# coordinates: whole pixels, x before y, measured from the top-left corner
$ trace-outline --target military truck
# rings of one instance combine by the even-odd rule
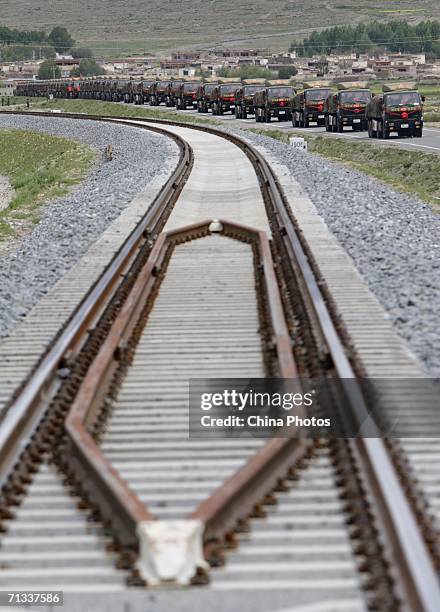
[[[157,81],[153,83],[150,89],[150,101],[149,99],[150,106],[157,106],[163,103],[166,103],[169,85],[170,85],[171,81],[167,80],[162,81]]]
[[[351,127],[353,131],[361,131],[367,129],[367,124],[365,116],[365,109],[372,96],[371,91],[362,83],[340,83],[337,85],[338,91],[327,96],[324,104],[325,126],[327,132],[343,132],[345,126]]]
[[[254,98],[255,118],[256,122],[271,122],[272,117],[277,117],[278,121],[283,121],[290,120],[291,116],[290,103],[290,98],[294,95],[295,91],[291,85],[272,85],[255,93]]]
[[[370,138],[374,137],[388,139],[391,133],[397,133],[399,137],[403,136],[416,137],[422,137],[423,127],[423,103],[425,98],[418,93],[415,83],[406,83],[396,84],[383,85],[383,94],[374,96],[367,105],[365,113],[368,126],[368,134]]]
[[[236,99],[235,112],[236,119],[247,119],[248,115],[255,113],[253,98],[254,98],[254,94],[264,88],[265,84],[265,79],[254,79],[250,80],[244,81],[242,86],[238,88],[235,95]]]
[[[143,81],[136,82],[136,87],[134,87],[134,100],[133,100],[136,105],[142,105],[149,102],[150,96],[151,87],[155,81],[151,80]]]
[[[172,80],[169,84],[167,90],[165,102],[165,107],[175,107],[176,105],[179,90],[180,86],[185,81],[181,80]]]
[[[193,109],[197,107],[197,90],[201,82],[199,81],[188,81],[180,84],[177,92],[176,107],[179,110],[185,110],[189,108]]]
[[[227,112],[235,113],[235,91],[241,86],[241,82],[223,82],[215,86],[212,90],[210,99],[212,112],[213,115],[221,115]]]
[[[290,109],[291,107],[292,123],[293,127],[298,127],[307,128],[311,126],[321,126],[325,124],[324,101],[333,91],[327,82],[303,83],[303,90],[291,98]]]
[[[210,82],[202,83],[198,86],[196,93],[197,103],[197,109],[199,113],[207,113],[211,108],[211,95],[213,90],[219,83],[215,81]]]

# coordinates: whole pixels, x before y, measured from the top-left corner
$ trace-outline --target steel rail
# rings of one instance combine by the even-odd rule
[[[181,151],[178,165],[153,202],[149,209],[129,236],[103,273],[74,312],[60,335],[49,349],[29,378],[6,409],[4,417],[0,424],[0,499],[8,494],[8,481],[24,450],[28,446],[40,423],[52,398],[61,385],[62,379],[57,372],[77,355],[102,314],[117,292],[144,245],[154,238],[161,227],[163,212],[175,202],[188,176],[192,166],[193,155],[190,145],[176,135],[175,138]],[[163,133],[161,128],[151,128],[155,131]]]
[[[292,264],[299,268],[302,280],[307,290],[320,331],[326,342],[335,372],[341,383],[345,400],[344,404],[358,428],[359,433],[367,422],[369,435],[376,438],[364,438],[360,435],[355,442],[359,464],[366,478],[376,508],[380,509],[388,551],[394,568],[398,569],[398,590],[403,601],[409,603],[414,611],[436,612],[440,598],[440,587],[439,580],[416,518],[381,435],[381,431],[368,411],[364,397],[318,285],[309,260],[305,252],[281,188],[270,166],[259,152],[240,137],[215,128],[170,120],[151,119],[143,117],[135,118],[120,117],[108,118],[72,113],[23,112],[17,114],[57,117],[65,117],[119,122],[128,125],[155,124],[170,125],[207,132],[229,140],[241,148],[250,159],[260,180],[261,187],[271,202],[274,213],[278,220],[278,233]],[[5,111],[16,115],[13,111]]]
[[[85,493],[92,507],[97,508],[102,519],[111,523],[116,540],[124,547],[134,552],[139,551],[138,528],[142,522],[156,520],[123,479],[114,469],[88,431],[98,419],[106,395],[119,365],[119,356],[127,345],[143,309],[150,306],[148,302],[160,283],[158,279],[163,262],[169,258],[176,243],[209,235],[211,220],[161,234],[114,324],[82,383],[67,417],[65,426],[67,437],[66,461],[70,473]],[[223,541],[239,521],[247,519],[253,508],[271,492],[294,464],[305,455],[309,445],[300,435],[287,438],[272,439],[241,469],[216,490],[189,518],[201,521],[205,525],[204,542]],[[280,377],[291,380],[297,376],[273,265],[269,243],[265,232],[219,219],[222,234],[240,240],[251,242],[257,247],[264,283],[263,291],[267,300],[269,323],[276,351]]]
[[[281,187],[273,171],[261,153],[238,136],[210,127],[188,125],[182,122],[166,121],[167,124],[208,132],[231,141],[242,149],[250,159],[259,177],[262,188],[271,202],[275,214],[278,219],[278,233],[284,244],[293,268],[298,267],[307,291],[319,329],[325,341],[336,374],[341,383],[344,399],[344,405],[359,434],[355,441],[356,457],[373,501],[373,508],[377,508],[386,542],[386,549],[393,567],[397,569],[397,590],[403,603],[411,605],[413,612],[436,612],[440,598],[440,584],[439,577],[415,514],[388,451],[380,429],[369,411],[363,394],[322,294],[308,257],[305,252]],[[151,123],[162,123],[162,120],[139,119]],[[368,438],[363,435],[363,431],[368,432]]]

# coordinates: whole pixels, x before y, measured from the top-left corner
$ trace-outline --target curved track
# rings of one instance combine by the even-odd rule
[[[68,591],[136,591],[144,586],[145,573],[133,571],[141,544],[136,526],[158,520],[196,518],[202,526],[205,557],[214,565],[222,564],[226,550],[241,542],[236,551],[226,554],[226,566],[210,571],[210,584],[185,591],[181,609],[218,605],[216,591],[232,592],[243,610],[270,610],[269,597],[286,607],[295,591],[297,607],[313,603],[325,610],[362,610],[373,602],[382,609],[400,609],[399,598],[418,610],[434,610],[438,585],[423,537],[382,440],[304,444],[300,438],[286,441],[243,440],[193,441],[187,439],[187,380],[192,377],[248,377],[312,375],[323,373],[343,379],[355,376],[306,256],[282,192],[260,154],[239,139],[205,128],[194,129],[171,123],[158,128],[177,137],[183,150],[179,168],[76,314],[7,410],[0,432],[4,440],[1,461],[3,528],[0,587],[62,588]],[[366,407],[360,390],[346,387],[338,401],[343,412]],[[208,577],[202,563],[195,581],[205,583]],[[124,121],[156,129],[158,122]],[[387,567],[390,563],[397,578],[394,588]],[[214,218],[223,220],[221,229],[210,226]],[[291,351],[292,336],[300,346]],[[368,574],[367,587],[359,572]]]

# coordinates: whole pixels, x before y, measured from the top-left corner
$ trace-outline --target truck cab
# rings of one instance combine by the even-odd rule
[[[361,131],[367,129],[367,124],[365,116],[365,109],[372,96],[370,90],[366,89],[350,89],[338,91],[337,93],[331,93],[326,99],[324,103],[325,126],[327,132],[343,132],[344,127],[351,127],[353,131]]]
[[[177,100],[179,93],[180,87],[184,82],[181,80],[177,80],[175,81],[171,81],[168,87],[165,104],[167,107],[171,107],[176,106]]]
[[[280,121],[290,120],[291,116],[290,100],[294,93],[293,87],[289,86],[270,86],[256,93],[254,97],[255,115],[256,122],[270,122],[273,116]]]
[[[178,91],[176,103],[176,108],[180,110],[185,110],[189,108],[196,108],[197,104],[197,92],[200,82],[198,81],[189,81],[181,84]]]
[[[158,106],[161,104],[166,102],[167,92],[168,94],[168,88],[171,82],[169,81],[157,81],[152,84],[150,89],[150,93],[149,100],[150,106]]]
[[[198,86],[196,95],[197,101],[197,109],[199,113],[207,113],[211,107],[211,96],[213,89],[219,84],[216,82],[211,82],[209,83],[202,83]]]
[[[423,97],[415,90],[396,90],[392,91],[384,91],[382,95],[373,97],[366,109],[366,117],[368,124],[369,137],[375,137],[388,139],[392,133],[396,133],[398,136],[421,137],[423,130]]]
[[[221,115],[227,112],[235,113],[235,105],[236,101],[235,94],[237,90],[242,84],[238,82],[236,83],[224,83],[216,85],[213,89],[211,95],[211,106],[213,115]]]
[[[291,107],[292,115],[292,123],[293,127],[298,127],[307,128],[311,126],[321,126],[325,124],[324,103],[328,96],[334,92],[331,87],[313,87],[305,89],[293,98]]]
[[[246,84],[237,89],[236,94],[235,116],[239,119],[247,119],[248,114],[255,114],[254,101],[254,96],[257,92],[262,90],[265,86],[261,84]]]

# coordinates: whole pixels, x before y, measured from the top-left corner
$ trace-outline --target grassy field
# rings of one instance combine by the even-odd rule
[[[1,21],[3,25],[23,29],[43,29],[47,31],[56,25],[66,26],[77,41],[94,49],[97,54],[109,57],[132,53],[161,52],[191,47],[210,48],[220,45],[234,47],[286,49],[292,40],[301,39],[312,30],[345,24],[353,24],[372,19],[384,20],[402,18],[412,22],[428,18],[440,18],[440,4],[431,0],[418,0],[416,5],[410,0],[387,0],[385,7],[382,0],[344,0],[340,2],[330,2],[326,0],[305,0],[301,3],[290,0],[255,0],[251,4],[246,0],[197,0],[182,0],[172,3],[161,0],[152,0],[146,5],[143,0],[127,0],[120,2],[108,2],[104,0],[90,0],[86,3],[58,0],[55,4],[44,0],[16,0],[12,2],[1,2]]]
[[[193,123],[200,123],[219,124],[219,122],[213,119],[206,119],[202,117],[187,115],[183,113],[174,113],[162,110],[158,110],[154,107],[138,106],[134,106],[94,100],[73,100],[57,99],[48,101],[43,99],[31,99],[31,106],[30,110],[36,109],[47,110],[51,110],[55,109],[67,112],[73,112],[91,114],[99,116],[114,116],[133,117],[137,118],[141,117],[163,119],[175,119],[182,122]]]
[[[6,239],[19,237],[31,229],[32,225],[40,219],[42,208],[49,200],[63,195],[69,191],[71,187],[82,180],[96,158],[96,153],[89,147],[78,142],[30,131],[12,130],[0,130],[0,174],[8,177],[16,195],[7,208],[0,211],[0,242]]]
[[[421,199],[431,204],[436,212],[440,212],[440,184],[438,178],[440,174],[440,156],[416,151],[409,151],[387,147],[383,147],[367,143],[351,143],[344,139],[318,137],[302,134],[308,142],[308,150],[332,160],[337,161],[368,174],[402,192],[417,196]],[[279,130],[264,130],[252,129],[257,133],[274,138],[283,142],[288,142],[289,135]]]
[[[8,105],[25,104],[26,102],[26,97],[20,96],[0,96],[0,109],[3,107],[7,107]]]

